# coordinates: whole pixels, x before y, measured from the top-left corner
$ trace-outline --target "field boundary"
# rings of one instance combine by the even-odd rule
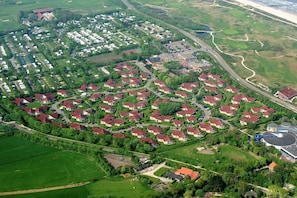
[[[91,183],[92,182],[79,182],[81,183],[72,184],[61,186],[51,187],[39,189],[33,189],[23,190],[7,192],[0,192],[0,196],[16,195],[25,194],[35,193],[51,191],[65,189],[71,188],[84,186]]]

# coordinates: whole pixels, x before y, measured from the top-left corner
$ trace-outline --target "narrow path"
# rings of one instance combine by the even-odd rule
[[[237,55],[225,52],[222,51],[215,42],[215,38],[212,32],[210,34],[212,38],[212,42],[215,46],[216,48],[219,52],[230,56],[235,57],[241,58],[241,63],[243,67],[252,73],[253,74],[245,79],[245,80],[252,84],[255,84],[251,81],[249,80],[254,77],[256,75],[255,71],[251,69],[244,64],[245,60],[245,58],[243,56],[239,55]]]
[[[35,189],[23,190],[8,192],[0,192],[0,196],[16,195],[25,194],[35,193],[51,191],[65,189],[77,187],[84,186],[91,183],[92,182],[82,182],[80,183],[72,184],[61,186],[51,187],[39,189]]]

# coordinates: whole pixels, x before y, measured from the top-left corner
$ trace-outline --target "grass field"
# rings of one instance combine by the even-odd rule
[[[119,176],[120,177],[115,177],[108,180],[101,180],[93,184],[88,185],[87,187],[89,191],[90,196],[94,195],[107,196],[124,197],[122,198],[128,197],[126,198],[135,197],[143,197],[147,196],[152,193],[152,190],[145,186],[143,186],[140,182],[136,181],[133,177],[125,179]]]
[[[0,188],[0,192],[4,192],[29,189],[34,189],[64,185],[81,182],[90,181],[93,179],[98,179],[103,178],[104,174],[94,161],[86,156],[81,154],[63,151],[35,144],[17,137],[10,137],[0,140],[0,179],[1,183]]]
[[[200,24],[205,24],[213,30],[218,46],[225,52],[244,56],[246,59],[245,65],[252,69],[256,72],[255,80],[272,88],[277,89],[287,86],[297,89],[297,79],[295,75],[297,71],[296,67],[297,59],[296,47],[297,45],[296,28],[256,14],[236,6],[225,3],[222,1],[203,0],[191,1],[181,1],[177,0],[167,1],[154,0],[148,5],[146,0],[130,0],[133,2],[137,2],[145,6],[156,6],[160,9],[166,10],[168,15],[173,18],[177,18],[182,17],[187,18],[196,23],[197,28]],[[240,59],[236,58],[229,58],[227,60],[231,67],[241,76],[246,77],[246,73],[251,74],[245,68],[241,66]],[[211,37],[200,37],[210,44]],[[245,42],[246,34],[249,40]],[[229,59],[236,60],[229,63]],[[188,30],[194,33],[196,30]]]
[[[14,0],[9,1],[7,0],[0,0],[0,31],[2,30],[6,31],[15,29],[21,27],[21,25],[18,21],[18,17],[19,11],[29,11],[33,9],[43,8],[47,7],[56,8],[65,8],[70,10],[78,14],[84,14],[82,15],[96,13],[106,11],[113,10],[117,8],[121,5],[120,1],[114,0],[86,0],[82,1],[78,0],[50,0],[52,1],[44,0],[24,0],[20,1]],[[18,4],[17,2],[22,2]]]
[[[214,154],[204,154],[200,153],[197,151],[197,147],[205,146],[206,145],[201,145],[201,143],[197,144],[194,144],[180,148],[170,150],[163,153],[161,154],[166,157],[190,163],[194,165],[203,165],[201,166],[206,167],[210,170],[219,170],[220,166],[224,166],[224,162],[225,162],[231,163],[229,162],[247,163],[256,160],[256,158],[248,153],[248,152],[240,150],[240,149],[233,146],[223,145],[219,146],[219,153],[215,152]],[[221,163],[216,163],[216,162],[219,158],[220,159]]]
[[[153,193],[153,191],[147,187],[144,186],[139,182],[132,178],[128,178],[126,179],[120,176],[119,176],[108,179],[104,179],[91,184],[85,186],[68,189],[52,191],[40,193],[36,193],[21,195],[12,195],[7,197],[12,198],[16,197],[19,198],[45,198],[43,197],[52,198],[61,198],[68,197],[75,198],[98,197],[117,197],[126,198],[135,197],[139,198],[143,197],[147,197]]]

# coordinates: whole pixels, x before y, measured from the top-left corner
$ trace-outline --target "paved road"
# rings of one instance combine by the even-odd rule
[[[157,21],[164,24],[169,27],[174,29],[178,31],[201,46],[200,50],[204,51],[208,53],[230,74],[231,78],[232,77],[236,80],[242,85],[256,92],[261,95],[265,96],[266,97],[273,102],[278,104],[297,113],[297,107],[294,105],[288,102],[282,100],[273,96],[266,92],[252,85],[242,78],[232,70],[232,69],[220,55],[214,50],[200,39],[194,35],[168,23],[143,13],[134,8],[128,1],[129,0],[122,0],[122,2],[126,5],[128,9],[132,10],[141,15],[152,18]]]

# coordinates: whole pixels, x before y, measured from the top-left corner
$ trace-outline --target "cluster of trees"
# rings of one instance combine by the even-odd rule
[[[181,104],[179,103],[172,103],[174,102],[166,103],[162,103],[164,102],[161,103],[158,105],[161,115],[173,115],[178,111],[181,109]]]

